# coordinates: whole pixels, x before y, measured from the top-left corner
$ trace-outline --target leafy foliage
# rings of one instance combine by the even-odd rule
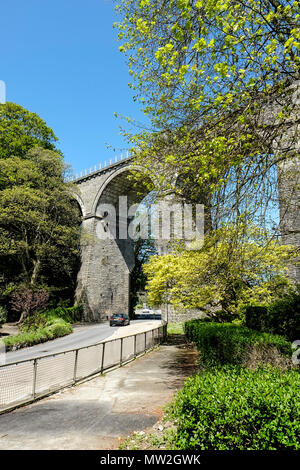
[[[241,224],[237,226],[225,226],[206,237],[203,247],[197,250],[183,250],[163,256],[153,256],[143,269],[148,276],[148,282],[147,286],[149,301],[153,304],[159,304],[165,301],[167,295],[170,302],[177,306],[188,308],[202,308],[210,312],[212,307],[220,307],[226,311],[236,315],[240,314],[244,305],[255,301],[269,303],[275,298],[283,295],[289,284],[285,276],[288,262],[292,255],[290,247],[280,245],[276,240],[268,241],[265,237],[265,233],[256,227],[249,227]]]
[[[27,347],[60,337],[72,333],[72,325],[68,323],[61,319],[57,319],[57,320],[53,322],[48,324],[44,327],[22,332],[15,336],[8,336],[3,339],[7,350],[16,349]]]
[[[45,122],[36,114],[29,111],[14,103],[8,102],[4,104],[0,104],[0,159],[10,158],[12,155],[21,158],[25,158],[28,151],[32,148],[38,146],[50,150],[55,150],[55,144],[57,138],[51,128],[47,127]]]
[[[119,50],[128,55],[128,67],[133,79],[132,86],[140,91],[139,99],[144,105],[146,112],[151,113],[160,123],[168,120],[169,124],[188,118],[194,123],[204,119],[203,112],[211,116],[240,108],[241,103],[253,98],[254,93],[260,90],[266,92],[273,83],[277,84],[283,77],[298,77],[300,39],[298,26],[299,14],[299,5],[297,1],[248,0],[240,1],[218,0],[205,1],[199,0],[172,0],[168,2],[155,1],[123,0],[116,8],[123,16],[122,21],[116,25],[119,30],[119,38],[123,43]]]
[[[141,102],[146,114],[151,120],[152,128],[136,134],[126,133],[137,163],[151,174],[158,167],[160,175],[156,182],[157,189],[163,192],[172,190],[194,201],[205,203],[207,217],[212,216],[212,227],[219,227],[221,222],[227,219],[234,221],[243,213],[261,224],[269,224],[277,204],[276,167],[287,158],[293,158],[297,155],[296,146],[298,136],[295,124],[297,119],[294,96],[295,89],[289,85],[299,79],[299,2],[282,0],[229,0],[172,0],[167,2],[155,1],[123,0],[116,6],[122,18],[116,26],[119,30],[120,50],[127,55],[129,71],[133,79],[130,85],[136,92],[136,99]],[[171,178],[176,172],[178,179]]]
[[[133,312],[135,306],[137,305],[139,292],[144,292],[147,280],[145,273],[143,269],[144,264],[148,262],[149,258],[156,253],[154,241],[150,237],[149,239],[137,238],[134,243],[134,252],[135,262],[134,267],[131,273],[130,282],[130,303],[131,311]]]
[[[40,310],[44,309],[48,305],[49,297],[49,292],[45,289],[34,290],[34,289],[27,288],[22,291],[16,291],[12,294],[11,303],[12,310],[21,313],[20,322],[29,316]]]
[[[17,349],[37,344],[72,333],[72,324],[81,320],[82,310],[82,306],[76,305],[72,307],[58,307],[54,309],[49,309],[37,312],[33,315],[29,315],[25,318],[20,327],[21,331],[18,335],[5,338],[5,344],[8,349],[16,348]]]
[[[258,357],[265,358],[266,361],[273,361],[273,351],[276,349],[279,354],[291,358],[292,354],[291,344],[281,336],[258,332],[254,330],[236,325],[225,323],[220,324],[213,322],[207,322],[199,320],[192,320],[185,323],[184,329],[187,339],[195,343],[201,354],[201,360],[203,364],[232,364],[236,365],[247,364],[254,350]],[[267,352],[271,352],[268,358]]]
[[[207,450],[275,450],[300,449],[299,439],[300,431],[300,413],[299,394],[300,378],[299,371],[293,370],[282,372],[278,370],[269,368],[257,369],[253,371],[241,367],[228,365],[203,371],[186,381],[183,388],[178,394],[172,407],[171,416],[177,423],[176,447],[180,449]]]
[[[2,325],[2,324],[6,322],[7,316],[7,312],[6,308],[0,305],[0,329]]]
[[[298,339],[300,336],[300,295],[299,291],[292,291],[282,299],[278,299],[267,306],[245,306],[245,324],[249,327],[261,331],[266,331],[284,336],[291,341]]]
[[[12,157],[0,160],[0,266],[4,275],[2,283],[2,292],[9,292],[24,286],[35,288],[44,284],[51,287],[56,296],[59,291],[63,294],[65,288],[68,292],[68,296],[74,290],[75,278],[78,265],[80,214],[72,195],[73,185],[64,182],[64,166],[61,156],[55,152],[37,147],[28,152],[24,158]]]

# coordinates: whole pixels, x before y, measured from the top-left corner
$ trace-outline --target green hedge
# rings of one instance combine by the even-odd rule
[[[258,332],[248,328],[228,323],[224,323],[204,322],[200,320],[192,320],[185,323],[184,329],[187,339],[194,342],[201,353],[201,360],[203,364],[245,364],[254,353],[258,356],[265,358],[263,362],[268,362],[268,353],[272,363],[274,352],[281,356],[292,357],[292,353],[291,344],[281,336]]]
[[[175,419],[177,426],[175,441],[177,449],[214,450],[265,450],[300,449],[300,402],[299,398],[300,380],[300,373],[296,370],[290,370],[283,372],[276,369],[262,369],[250,370],[244,367],[226,365],[206,370],[191,378],[186,381],[183,388],[178,394],[171,408],[170,418]]]
[[[291,341],[293,341],[300,338],[300,294],[296,292],[293,292],[284,298],[275,302],[274,302],[267,307],[257,306],[247,306],[245,309],[245,324],[249,327],[261,331],[267,331],[275,334],[279,334],[284,336]]]

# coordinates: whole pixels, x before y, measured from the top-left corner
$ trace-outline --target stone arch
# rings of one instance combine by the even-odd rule
[[[130,167],[126,166],[118,169],[111,174],[103,183],[99,188],[95,196],[93,201],[91,213],[95,215],[99,201],[105,190],[114,180],[124,173],[131,173],[135,171],[135,169],[138,171],[143,171],[143,168],[138,166],[134,167]],[[147,176],[148,180],[151,178]]]
[[[77,299],[84,304],[84,318],[88,321],[105,321],[113,313],[129,312],[130,296],[130,279],[135,263],[133,240],[129,237],[122,239],[115,237],[99,237],[99,226],[103,225],[104,219],[103,214],[99,212],[99,207],[102,203],[107,204],[116,208],[117,217],[119,217],[118,208],[118,196],[127,196],[127,207],[134,203],[139,203],[148,192],[148,188],[140,182],[139,190],[134,187],[132,180],[129,176],[133,170],[127,166],[114,171],[101,180],[101,184],[96,185],[96,180],[91,180],[94,193],[91,203],[91,211],[86,214],[83,223],[85,236],[89,241],[87,245],[82,247],[82,267],[78,278]],[[126,225],[130,221],[126,214]]]
[[[78,193],[73,193],[74,198],[77,202],[81,212],[83,219],[86,215],[86,212],[84,204],[82,199],[79,195]]]
[[[110,232],[110,236],[114,237],[114,241],[110,240],[105,243],[112,245],[115,244],[122,255],[127,267],[129,274],[134,266],[134,242],[128,232],[129,224],[132,222],[137,206],[149,192],[147,183],[140,183],[139,189],[135,188],[131,177],[132,173],[131,169],[126,168],[120,170],[107,179],[98,193],[98,198],[93,210],[98,220],[98,226],[100,230],[105,229]],[[121,202],[120,196],[124,198]],[[107,213],[111,210],[112,214]]]

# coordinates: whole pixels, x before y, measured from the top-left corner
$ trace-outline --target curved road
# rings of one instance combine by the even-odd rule
[[[111,327],[106,322],[101,324],[95,324],[77,327],[77,326],[72,334],[50,341],[27,348],[9,352],[6,353],[6,363],[16,362],[46,355],[48,354],[61,352],[94,344],[111,336],[120,328],[125,329],[126,327]],[[143,320],[131,320],[131,325],[134,324],[143,322]]]

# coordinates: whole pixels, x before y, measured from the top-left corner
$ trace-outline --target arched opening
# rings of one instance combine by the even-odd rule
[[[118,313],[118,290],[120,291],[120,283],[123,291],[119,296],[123,297],[123,304],[126,300],[124,293],[128,289],[128,307],[131,315],[137,302],[137,292],[141,290],[145,284],[142,269],[143,262],[150,250],[151,242],[147,225],[147,209],[149,205],[149,193],[153,187],[148,177],[143,180],[137,178],[134,171],[126,169],[120,172],[109,180],[99,195],[96,207],[97,226],[96,233],[102,244],[101,250],[103,254],[101,259],[102,269],[106,274],[108,282],[103,284],[102,296],[107,297],[107,305],[110,305],[110,313]],[[105,289],[115,292],[113,298],[109,292],[105,293]],[[155,249],[153,243],[152,249],[153,255]],[[141,229],[141,220],[144,225]]]

